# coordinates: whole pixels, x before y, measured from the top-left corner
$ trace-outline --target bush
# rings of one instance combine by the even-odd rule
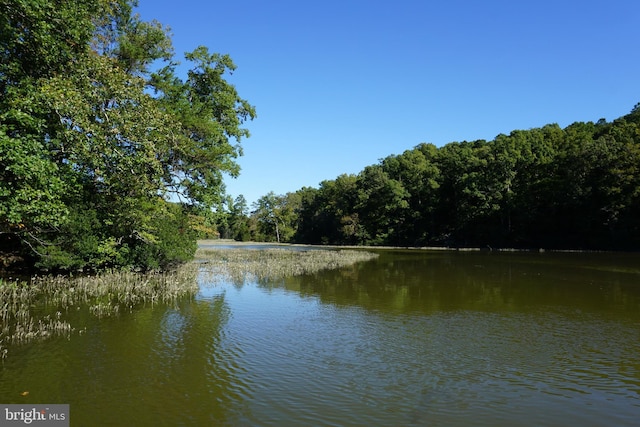
[[[142,270],[166,269],[192,259],[197,248],[197,236],[191,225],[184,206],[159,199],[152,203],[138,208],[147,208],[136,212],[129,211],[116,213],[118,209],[107,213],[85,203],[77,205],[71,210],[68,222],[57,232],[52,242],[44,242],[38,249],[39,257],[35,265],[36,268],[49,271],[92,271],[108,268],[118,268]]]

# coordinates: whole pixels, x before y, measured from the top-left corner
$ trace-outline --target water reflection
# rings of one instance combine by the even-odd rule
[[[15,349],[16,356],[6,360],[0,369],[0,401],[9,403],[62,402],[71,404],[73,425],[225,425],[235,412],[244,412],[243,402],[250,392],[250,386],[243,378],[243,372],[236,362],[243,352],[234,342],[225,338],[225,327],[232,315],[223,293],[207,299],[182,301],[175,307],[148,307],[102,320],[91,318],[86,319],[86,332],[67,340],[52,340]],[[22,399],[17,390],[29,390],[28,397]]]
[[[282,282],[286,289],[298,291],[304,295],[316,295],[324,301],[341,305],[357,305],[365,308],[400,313],[411,312],[432,313],[444,310],[467,310],[520,312],[546,307],[555,307],[561,310],[593,311],[617,315],[623,313],[634,316],[640,314],[640,271],[635,265],[637,258],[620,255],[614,259],[610,256],[599,254],[462,253],[425,253],[407,252],[400,255],[396,252],[382,251],[378,259],[343,269],[324,272],[312,276],[292,277]]]
[[[341,412],[342,425],[356,425],[360,422],[381,425],[402,420],[402,425],[552,425],[571,420],[570,425],[633,425],[640,410],[640,364],[636,356],[640,348],[640,291],[635,257],[574,254],[471,254],[439,253],[433,254],[382,252],[380,259],[335,271],[259,284],[273,293],[275,287],[321,303],[322,311],[332,313],[308,326],[314,338],[303,335],[297,337],[312,354],[306,361],[316,374],[328,366],[341,383],[335,386],[336,404],[359,417],[359,421]]]

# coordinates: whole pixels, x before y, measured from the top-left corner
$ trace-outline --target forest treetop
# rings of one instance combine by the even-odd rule
[[[556,124],[498,135],[491,141],[484,140],[453,142],[440,147],[424,143],[397,155],[391,155],[365,168],[358,175],[345,175],[321,182],[318,188],[307,187],[284,195],[268,194],[259,199],[251,217],[241,222],[234,205],[231,211],[230,234],[234,236],[302,243],[359,245],[550,248],[561,249],[609,249],[640,250],[640,103],[629,114],[612,121],[576,122],[563,129]]]

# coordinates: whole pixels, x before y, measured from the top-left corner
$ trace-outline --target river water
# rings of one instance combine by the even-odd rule
[[[209,283],[205,274],[201,278],[201,292],[193,299],[187,299],[174,306],[142,307],[107,319],[81,318],[86,330],[73,336],[13,348],[0,367],[0,403],[69,403],[71,426],[303,426],[636,426],[640,424],[640,256],[636,254],[449,252],[382,250],[378,259],[339,270],[271,282]]]

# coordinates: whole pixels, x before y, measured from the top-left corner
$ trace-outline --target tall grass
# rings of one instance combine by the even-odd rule
[[[320,250],[296,251],[281,249],[250,250],[246,249],[198,249],[195,261],[168,272],[143,274],[125,271],[112,271],[93,276],[36,276],[27,281],[21,280],[0,280],[0,359],[7,356],[9,346],[57,336],[69,337],[76,329],[65,318],[69,311],[87,307],[91,314],[98,317],[110,316],[136,307],[143,304],[172,303],[183,297],[196,295],[198,288],[198,276],[210,281],[227,280],[243,283],[249,279],[266,280],[313,273],[321,270],[338,268],[375,258],[377,254],[362,251],[346,250]]]
[[[194,295],[198,289],[197,279],[198,269],[195,264],[189,263],[169,272],[144,274],[127,271],[115,271],[105,272],[95,276],[36,276],[27,281],[0,279],[0,358],[6,357],[8,351],[7,346],[55,336],[69,336],[75,329],[63,316],[73,307],[87,306],[93,315],[100,317],[116,314],[123,310],[130,310],[142,304],[171,303],[186,295]]]
[[[230,280],[237,284],[249,280],[279,279],[290,276],[310,274],[327,269],[335,269],[376,258],[379,255],[369,252],[350,250],[319,250],[297,251],[282,249],[267,249],[259,250],[237,249],[199,249],[196,253],[196,259],[201,267],[201,271],[205,272],[209,280]]]

